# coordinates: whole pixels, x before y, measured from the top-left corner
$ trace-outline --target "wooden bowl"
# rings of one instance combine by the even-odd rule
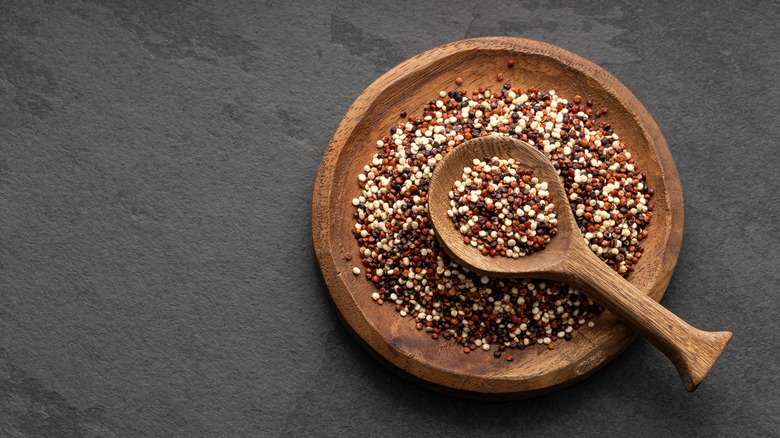
[[[679,255],[683,229],[683,200],[679,177],[667,144],[654,120],[633,94],[614,77],[597,65],[556,46],[526,39],[494,37],[458,41],[429,50],[402,63],[379,78],[358,97],[340,123],[325,152],[317,176],[313,197],[312,234],[316,258],[333,306],[344,324],[360,343],[382,362],[403,376],[425,387],[453,395],[492,400],[527,398],[561,389],[590,375],[620,354],[637,335],[607,311],[593,318],[595,326],[579,328],[570,342],[557,342],[555,350],[538,347],[512,351],[515,361],[498,360],[491,354],[479,351],[466,355],[454,341],[434,340],[426,333],[416,330],[413,318],[402,318],[391,305],[378,306],[370,296],[377,290],[364,276],[352,274],[353,265],[362,268],[356,240],[350,231],[354,228],[352,199],[360,194],[356,177],[377,151],[374,144],[401,121],[398,115],[403,109],[412,115],[420,115],[422,106],[437,96],[439,91],[460,88],[471,90],[481,85],[496,87],[507,81],[524,89],[532,85],[544,91],[555,89],[558,95],[570,99],[575,95],[594,100],[594,107],[607,107],[609,113],[598,120],[610,123],[631,152],[638,169],[647,175],[647,184],[655,190],[653,220],[647,228],[649,235],[642,243],[646,251],[628,280],[657,301],[661,299],[669,282]],[[500,83],[495,76],[499,71],[505,75]],[[457,87],[454,81],[458,76],[464,83]],[[506,67],[509,60],[515,60],[514,68]],[[353,260],[346,260],[345,254],[352,254]]]

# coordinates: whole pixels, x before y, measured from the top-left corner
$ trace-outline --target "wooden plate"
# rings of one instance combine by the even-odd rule
[[[391,305],[378,306],[370,297],[376,288],[364,276],[352,274],[352,266],[361,266],[357,243],[351,232],[354,226],[352,199],[358,195],[357,175],[377,151],[374,144],[401,121],[398,115],[403,109],[414,115],[441,90],[456,89],[455,77],[463,78],[462,88],[471,90],[481,85],[497,87],[507,81],[518,87],[534,86],[544,91],[554,89],[560,97],[570,98],[578,94],[609,110],[600,120],[608,121],[628,147],[640,170],[646,173],[649,186],[655,189],[653,222],[648,226],[649,237],[643,241],[645,252],[628,280],[656,300],[660,300],[670,280],[680,249],[683,228],[683,198],[677,170],[666,142],[656,123],[635,96],[614,77],[597,65],[556,46],[526,39],[494,37],[465,40],[444,45],[418,55],[397,66],[378,79],[359,96],[341,121],[324,154],[317,176],[313,197],[312,234],[316,257],[332,303],[344,324],[360,343],[382,362],[405,377],[426,387],[453,395],[493,400],[531,397],[561,389],[590,375],[621,353],[635,338],[635,334],[608,312],[594,317],[595,326],[580,328],[570,342],[558,342],[555,351],[537,347],[513,351],[514,361],[497,360],[490,354],[479,351],[466,356],[454,341],[433,340],[426,333],[415,330],[413,318],[402,318]],[[499,71],[505,74],[500,84],[495,77]],[[517,62],[513,68],[507,68],[508,59]],[[350,261],[344,258],[348,253],[355,257]]]

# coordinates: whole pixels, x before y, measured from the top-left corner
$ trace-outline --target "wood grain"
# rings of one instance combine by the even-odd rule
[[[674,269],[682,241],[683,201],[678,174],[667,145],[656,123],[630,91],[615,78],[593,63],[553,45],[518,38],[481,38],[455,42],[429,50],[402,63],[378,79],[357,98],[338,126],[323,156],[315,184],[312,203],[312,236],[317,262],[334,308],[348,329],[372,354],[398,373],[426,387],[458,396],[496,400],[529,397],[557,390],[583,379],[613,359],[633,341],[637,334],[608,311],[594,318],[595,327],[578,329],[572,341],[561,343],[552,351],[532,347],[518,352],[513,363],[494,359],[490,354],[464,355],[454,342],[435,341],[415,330],[412,319],[400,317],[391,306],[379,306],[369,298],[375,289],[367,279],[350,273],[358,260],[358,244],[350,232],[353,224],[351,199],[359,193],[356,176],[376,151],[374,143],[399,122],[398,113],[403,110],[415,114],[440,91],[453,89],[455,77],[463,78],[462,87],[470,90],[482,85],[500,86],[496,79],[496,72],[503,72],[506,80],[521,88],[555,89],[560,96],[570,97],[578,94],[610,110],[602,119],[611,124],[628,146],[638,168],[647,174],[647,184],[655,189],[653,222],[647,228],[649,236],[644,245],[664,249],[652,253],[646,252],[629,278],[631,283],[657,301],[662,297]],[[506,64],[509,59],[516,61],[514,68],[508,69]],[[355,256],[350,262],[344,258],[347,253]]]
[[[576,286],[589,297],[617,315],[623,321],[643,335],[667,355],[675,365],[686,389],[691,392],[700,385],[732,337],[730,332],[707,332],[696,329],[653,300],[619,275],[594,254],[584,239],[573,214],[564,188],[556,170],[549,159],[530,144],[512,138],[493,135],[466,141],[444,157],[437,165],[431,178],[428,193],[428,211],[438,240],[447,253],[461,265],[476,273],[493,277],[514,277],[547,279]],[[453,183],[460,178],[465,167],[470,167],[474,159],[484,158],[515,159],[520,166],[531,169],[540,181],[546,182],[558,217],[557,232],[545,249],[516,259],[502,256],[492,257],[484,256],[475,246],[464,244],[462,235],[448,214]],[[645,245],[645,252],[659,252],[665,249]]]

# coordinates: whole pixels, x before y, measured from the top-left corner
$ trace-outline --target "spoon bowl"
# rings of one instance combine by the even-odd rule
[[[586,243],[576,222],[557,171],[548,158],[529,144],[513,138],[498,136],[485,136],[465,142],[444,156],[435,168],[429,184],[429,214],[437,239],[448,254],[463,267],[483,275],[495,277],[521,277],[547,279],[570,284],[582,290],[591,298],[612,312],[663,351],[674,363],[687,390],[694,391],[706,376],[732,337],[731,332],[706,332],[694,328],[650,298],[614,271],[595,255]],[[519,258],[484,255],[476,248],[463,242],[463,237],[447,213],[450,203],[449,193],[454,183],[474,160],[492,157],[504,159],[514,158],[519,165],[531,169],[539,180],[547,183],[558,218],[557,233],[544,249]]]
[[[436,167],[429,185],[429,214],[440,244],[453,259],[473,272],[493,277],[509,278],[514,277],[531,277],[557,280],[557,268],[563,264],[572,246],[572,240],[578,236],[582,241],[582,236],[573,216],[563,187],[559,180],[558,172],[552,165],[549,159],[531,145],[513,138],[501,136],[489,136],[469,140],[445,155]],[[465,167],[471,166],[474,159],[492,158],[513,159],[520,165],[533,170],[535,176],[541,181],[548,183],[548,191],[552,197],[558,219],[557,232],[544,249],[519,258],[500,256],[485,256],[475,247],[463,243],[463,237],[448,214],[450,206],[449,194],[455,181],[460,178]]]

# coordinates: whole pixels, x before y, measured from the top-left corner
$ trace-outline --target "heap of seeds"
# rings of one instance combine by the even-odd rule
[[[596,254],[620,274],[627,275],[642,255],[641,240],[648,235],[645,229],[652,216],[652,206],[648,203],[653,191],[644,185],[644,175],[636,170],[631,155],[607,121],[597,121],[608,109],[592,110],[592,101],[583,102],[579,95],[568,101],[556,95],[555,91],[543,92],[531,86],[524,90],[506,84],[497,92],[483,86],[469,93],[464,89],[443,92],[424,106],[420,115],[410,115],[376,144],[378,151],[357,177],[361,192],[354,200],[355,233],[365,276],[377,287],[372,297],[378,304],[389,303],[403,316],[412,316],[418,330],[424,330],[434,338],[454,339],[466,353],[478,348],[490,350],[498,357],[508,348],[521,348],[536,343],[552,348],[558,339],[571,339],[572,333],[603,309],[569,285],[535,280],[502,280],[476,275],[459,266],[444,253],[434,235],[427,209],[427,190],[432,171],[442,156],[468,139],[489,135],[505,135],[528,142],[548,156],[558,171],[584,239]]]
[[[545,248],[556,231],[557,218],[546,181],[540,183],[531,170],[520,166],[512,159],[505,160],[495,157],[491,159],[473,159],[473,166],[464,168],[463,174],[454,184],[449,194],[451,207],[447,212],[464,238],[464,243],[474,246],[485,255],[498,255],[517,258]]]

